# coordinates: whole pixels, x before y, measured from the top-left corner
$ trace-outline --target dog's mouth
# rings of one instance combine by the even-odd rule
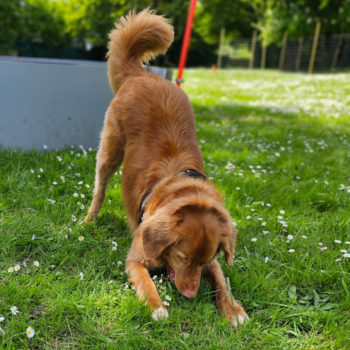
[[[167,276],[169,280],[173,283],[175,283],[175,271],[171,268],[172,267],[168,265],[167,268]]]

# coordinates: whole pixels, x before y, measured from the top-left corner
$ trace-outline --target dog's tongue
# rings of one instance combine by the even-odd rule
[[[169,266],[167,268],[168,277],[172,283],[175,283],[175,273],[173,269]]]

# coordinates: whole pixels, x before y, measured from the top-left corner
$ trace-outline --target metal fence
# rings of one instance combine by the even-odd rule
[[[303,71],[329,72],[333,71],[350,69],[350,34],[343,33],[343,34],[322,35],[294,38],[288,38],[285,36],[281,42],[264,47],[260,41],[255,38],[241,38],[234,40],[225,46],[222,58],[222,67],[270,68],[296,72]]]

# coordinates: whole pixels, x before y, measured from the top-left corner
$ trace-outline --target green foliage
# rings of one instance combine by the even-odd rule
[[[20,39],[34,42],[47,43],[52,46],[63,46],[69,43],[70,39],[65,30],[65,24],[63,16],[64,8],[59,1],[56,2],[44,0],[26,0],[22,2],[21,11],[21,24],[18,36]]]
[[[15,48],[15,40],[17,39],[20,26],[20,0],[4,0],[0,2],[0,49],[9,50]]]

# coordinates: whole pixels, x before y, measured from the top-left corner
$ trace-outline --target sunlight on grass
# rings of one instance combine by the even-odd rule
[[[350,325],[350,138],[350,74],[318,75],[314,76],[263,71],[228,70],[213,75],[207,70],[187,70],[184,87],[194,105],[197,121],[197,137],[203,153],[207,174],[221,191],[228,209],[239,230],[234,267],[228,267],[220,257],[225,274],[229,279],[233,295],[242,302],[251,320],[235,333],[217,313],[211,288],[203,281],[197,298],[190,300],[182,297],[163,275],[154,277],[163,299],[169,303],[169,320],[155,324],[145,308],[138,301],[124,274],[126,256],[131,240],[122,203],[119,172],[112,180],[97,224],[80,225],[92,197],[96,150],[89,150],[86,155],[78,148],[46,153],[2,151],[0,156],[0,343],[3,349],[36,348],[40,349],[101,348],[173,349],[178,348],[243,349],[346,349],[350,347],[348,332]]]

